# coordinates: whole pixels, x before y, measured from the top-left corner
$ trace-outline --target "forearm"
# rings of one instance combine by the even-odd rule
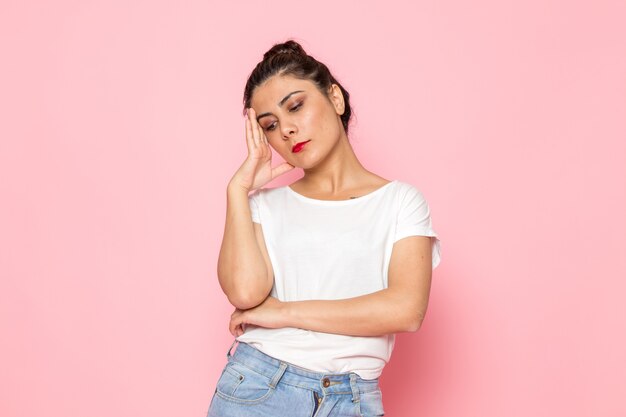
[[[357,336],[378,336],[386,334],[402,332],[414,332],[419,328],[425,311],[425,306],[420,307],[417,303],[404,293],[387,288],[376,292],[352,298],[335,300],[313,300],[285,302],[284,306],[286,326],[306,329],[321,332]]]
[[[239,308],[250,308],[261,302],[268,295],[272,283],[268,274],[267,266],[264,260],[255,235],[248,199],[248,195],[245,190],[229,186],[227,193],[227,204],[225,229],[218,260],[218,276],[221,287],[233,305]]]

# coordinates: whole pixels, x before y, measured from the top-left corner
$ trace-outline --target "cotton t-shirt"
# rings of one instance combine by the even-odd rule
[[[393,180],[372,192],[354,199],[334,201],[313,199],[296,192],[288,186],[258,189],[248,197],[253,222],[260,223],[274,273],[274,283],[270,295],[282,301],[325,300],[350,298],[382,290],[388,286],[388,269],[394,242],[405,237],[415,235],[431,236],[433,269],[440,263],[440,241],[432,226],[429,207],[422,193],[409,183]],[[331,373],[355,372],[363,379],[377,379],[391,356],[395,340],[395,334],[368,337],[334,334],[290,327],[271,329],[247,324],[245,333],[237,337],[238,341],[247,343],[273,357],[316,372]]]

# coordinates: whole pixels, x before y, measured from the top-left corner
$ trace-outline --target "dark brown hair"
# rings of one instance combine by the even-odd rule
[[[299,43],[290,39],[283,43],[276,44],[264,54],[262,61],[257,64],[247,80],[244,91],[244,114],[249,107],[253,90],[258,86],[274,75],[290,75],[300,79],[312,81],[323,94],[328,98],[328,89],[333,83],[338,85],[343,95],[345,105],[344,112],[340,117],[346,134],[348,133],[348,125],[352,112],[349,100],[349,94],[337,80],[331,74],[327,66],[306,53]]]

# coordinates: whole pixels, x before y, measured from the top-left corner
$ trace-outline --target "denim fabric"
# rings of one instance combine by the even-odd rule
[[[245,343],[240,342],[234,354],[230,355],[232,348],[237,341],[235,340],[226,354],[227,362],[218,381],[206,417],[365,417],[384,416],[382,394],[377,379],[366,381],[353,372],[336,374],[315,372],[272,357]]]

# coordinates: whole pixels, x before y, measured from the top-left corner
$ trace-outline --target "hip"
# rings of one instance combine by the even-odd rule
[[[232,348],[237,341],[235,340],[226,354],[227,362],[218,381],[209,409],[207,417],[275,417],[282,416],[297,417],[326,416],[359,417],[384,415],[381,390],[378,379],[363,379],[355,372],[337,373],[316,372],[273,357],[248,344],[240,342],[234,354],[230,355]]]

